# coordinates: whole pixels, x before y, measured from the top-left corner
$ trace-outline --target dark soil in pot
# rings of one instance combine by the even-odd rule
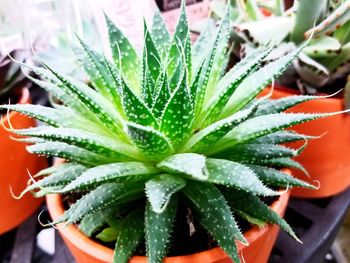
[[[184,200],[179,202],[179,203],[171,237],[169,243],[167,256],[173,256],[188,255],[208,250],[218,246],[217,242],[214,240],[193,216],[190,208],[186,204],[185,200]],[[235,218],[239,227],[243,233],[249,230],[252,226],[251,224],[236,214]],[[82,196],[76,194],[74,195],[63,195],[63,200],[65,208],[66,209]],[[145,242],[143,240],[135,251],[134,255],[145,256],[146,254]],[[114,250],[115,242],[106,243],[93,236],[91,239]],[[270,206],[274,201],[278,199],[278,195],[274,197],[262,197],[261,199],[266,204]],[[143,205],[144,199],[136,202],[132,207],[136,207],[138,205]]]

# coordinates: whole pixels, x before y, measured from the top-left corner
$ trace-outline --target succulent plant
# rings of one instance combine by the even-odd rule
[[[28,84],[28,79],[26,79],[24,74],[22,73],[21,68],[19,64],[14,62],[9,56],[0,54],[0,103],[8,103],[9,99],[10,99],[14,96],[20,96],[19,90]],[[25,58],[25,52],[21,50],[13,50],[9,55],[19,61],[23,62]]]
[[[227,72],[223,71],[230,29],[229,7],[215,36],[204,35],[191,45],[185,7],[182,3],[182,10],[175,33],[170,36],[159,13],[155,15],[151,30],[144,24],[144,50],[140,57],[122,32],[106,17],[113,60],[109,61],[104,55],[94,51],[81,40],[81,49],[76,52],[90,79],[92,87],[51,69],[48,65],[44,64],[44,68],[29,67],[44,80],[32,79],[61,102],[52,108],[36,105],[2,105],[2,109],[13,110],[37,119],[47,124],[40,127],[19,130],[7,127],[20,136],[19,140],[29,143],[28,151],[35,154],[64,158],[67,162],[42,171],[32,177],[32,182],[18,198],[31,190],[37,196],[56,193],[73,196],[76,200],[59,219],[49,224],[77,224],[86,235],[96,237],[108,242],[115,241],[114,262],[127,262],[145,236],[146,252],[149,262],[161,262],[166,255],[170,237],[172,231],[186,231],[182,229],[173,229],[178,205],[189,207],[195,217],[217,242],[220,247],[236,262],[240,262],[235,241],[247,243],[235,219],[238,215],[254,224],[275,223],[297,239],[290,226],[261,200],[264,196],[279,196],[281,189],[292,187],[315,187],[280,171],[278,167],[293,167],[303,170],[302,166],[292,159],[304,149],[294,149],[281,145],[288,142],[307,140],[306,136],[283,130],[288,127],[333,114],[302,114],[282,113],[287,109],[297,104],[320,97],[308,96],[297,96],[274,100],[256,97],[272,80],[280,75],[300,52],[303,46],[263,66],[262,62],[271,52],[273,48],[260,48]]]
[[[284,12],[284,0],[269,1],[249,0],[247,1],[237,0],[233,2],[235,12],[232,15],[232,20],[235,30],[235,36],[247,43],[246,49],[263,45],[271,44],[279,46],[279,53],[288,51],[307,39],[313,34],[313,38],[294,63],[294,68],[299,76],[301,81],[297,82],[299,87],[302,92],[312,94],[316,93],[318,89],[333,83],[337,79],[346,77],[350,70],[350,1],[336,0],[337,1],[329,0],[311,1],[305,0],[295,0],[293,6]],[[222,17],[222,3],[215,0],[212,4],[214,12],[217,17]],[[335,87],[336,91],[340,87]]]

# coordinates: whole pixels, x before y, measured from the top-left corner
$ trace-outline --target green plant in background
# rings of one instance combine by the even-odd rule
[[[166,255],[171,232],[186,230],[173,228],[177,207],[181,205],[190,208],[194,216],[234,261],[240,262],[235,240],[248,244],[234,219],[238,215],[255,224],[275,223],[297,239],[290,226],[262,201],[261,196],[279,196],[278,189],[296,186],[315,188],[275,168],[282,167],[294,167],[303,170],[301,165],[291,159],[304,149],[293,150],[279,144],[307,139],[306,136],[283,130],[294,125],[327,116],[332,114],[293,114],[282,112],[297,104],[320,97],[306,96],[295,96],[273,101],[266,98],[255,99],[257,95],[275,78],[279,77],[301,50],[303,46],[262,67],[262,62],[271,52],[272,48],[260,48],[226,73],[223,73],[230,29],[229,7],[215,36],[209,41],[204,35],[192,46],[184,5],[174,36],[170,36],[160,15],[156,13],[151,30],[144,24],[144,48],[142,56],[138,55],[122,32],[106,18],[113,57],[113,63],[81,41],[81,49],[76,52],[90,79],[93,88],[68,76],[54,71],[47,65],[43,68],[30,67],[33,71],[47,81],[32,79],[63,103],[52,108],[35,105],[2,105],[2,109],[13,110],[35,118],[47,124],[41,127],[18,130],[8,128],[22,137],[18,139],[32,144],[26,147],[31,153],[64,158],[68,162],[42,171],[33,178],[44,178],[30,185],[21,195],[32,190],[37,197],[52,193],[71,195],[77,199],[53,225],[65,222],[69,224],[77,223],[85,235],[99,238],[107,242],[116,241],[114,257],[114,262],[127,262],[140,242],[145,238],[148,262],[161,262]]]
[[[318,89],[332,83],[339,78],[344,78],[350,71],[350,1],[338,0],[322,0],[318,1],[300,0],[296,0],[291,8],[284,12],[284,0],[278,0],[268,1],[250,0],[246,1],[240,0],[232,1],[234,13],[232,12],[231,20],[235,29],[235,41],[238,37],[246,43],[245,47],[246,51],[253,48],[263,45],[272,44],[278,47],[276,54],[270,58],[276,57],[294,48],[311,36],[312,32],[314,32],[313,38],[294,63],[294,67],[301,80],[297,82],[300,89],[303,93],[315,94]],[[213,1],[212,8],[214,16],[220,18],[222,15],[223,2],[219,1]],[[343,87],[335,87],[336,91]],[[269,16],[265,16],[267,12]]]
[[[22,72],[21,68],[19,64],[14,62],[9,56],[0,54],[0,103],[8,103],[9,99],[13,98],[14,96],[18,98],[21,95],[19,90],[28,85],[29,81]],[[13,50],[9,55],[17,60],[17,61],[24,62],[26,56],[25,53],[27,52],[20,50]]]
[[[88,81],[88,77],[80,66],[78,61],[75,60],[73,49],[72,51],[72,46],[79,45],[74,37],[73,33],[69,34],[69,33],[62,30],[53,37],[56,43],[56,46],[49,46],[47,50],[42,51],[37,54],[39,61],[43,61],[51,66],[55,70],[63,73],[68,74],[79,80],[84,81]],[[97,42],[96,37],[99,33],[96,26],[93,22],[86,19],[81,21],[81,35],[83,35],[85,41],[98,50],[102,49],[101,45]]]

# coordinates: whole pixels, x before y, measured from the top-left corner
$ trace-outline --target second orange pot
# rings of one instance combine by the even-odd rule
[[[324,134],[320,139],[309,140],[307,147],[295,160],[302,164],[310,174],[310,179],[298,171],[293,171],[293,175],[298,177],[315,185],[315,180],[321,184],[319,190],[312,190],[300,188],[294,188],[292,191],[292,196],[308,198],[318,198],[331,196],[339,193],[349,188],[350,184],[350,114],[339,114],[331,117],[316,120],[293,127],[292,129],[301,134],[318,136]],[[289,112],[300,113],[320,113],[335,112],[344,110],[343,102],[343,98],[326,98],[324,99],[316,99],[296,106],[290,109]],[[273,92],[272,98],[276,99],[284,97],[299,94],[291,89],[280,87],[276,87]],[[271,90],[267,88],[264,92],[265,94]]]
[[[25,189],[29,178],[28,173],[34,174],[47,166],[46,159],[31,154],[26,151],[24,143],[16,141],[10,138],[12,134],[0,126],[0,151],[1,155],[0,162],[0,209],[1,213],[0,220],[0,234],[8,231],[14,228],[22,222],[34,212],[38,208],[42,201],[42,199],[38,199],[29,194],[26,195],[19,200],[14,199],[10,192],[10,187],[12,187],[14,193],[19,193]],[[2,116],[1,125],[8,126],[10,121],[13,126],[18,129],[31,127],[35,126],[35,121],[25,116],[15,112],[11,112],[8,117]],[[29,90],[24,89],[19,103],[25,104],[30,102]]]

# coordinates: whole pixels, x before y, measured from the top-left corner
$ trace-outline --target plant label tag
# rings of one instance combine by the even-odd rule
[[[131,42],[138,51],[142,50],[143,44],[143,19],[144,17],[149,24],[152,20],[153,13],[148,1],[142,0],[134,0],[130,1],[120,0],[105,0],[103,1],[91,1],[95,3],[95,9],[94,7],[96,21],[103,40],[108,39],[108,35],[106,25],[104,19],[103,12],[115,23]],[[108,49],[108,43],[104,43],[105,51]]]
[[[118,26],[139,52],[142,52],[143,42],[143,19],[144,17],[150,26],[154,14],[157,9],[160,9],[170,32],[174,33],[180,12],[181,0],[135,0],[131,1],[119,0],[105,0],[97,2],[92,0],[96,23],[102,36],[103,44],[105,53],[110,57],[110,53],[108,41],[108,35],[103,13],[104,13]],[[186,7],[189,23],[190,25],[207,16],[209,11],[209,0],[187,0]]]
[[[180,12],[181,0],[156,0],[157,6],[162,13],[169,30],[173,33],[175,30],[179,15]],[[191,25],[201,19],[208,16],[209,8],[209,0],[186,0],[186,7],[189,24]]]

